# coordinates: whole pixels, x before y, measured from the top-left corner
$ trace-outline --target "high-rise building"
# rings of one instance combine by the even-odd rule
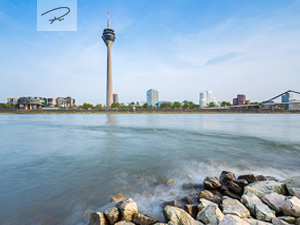
[[[207,104],[210,104],[212,101],[212,91],[206,91],[206,100]]]
[[[246,100],[246,95],[242,94],[238,94],[236,98],[233,99],[233,105],[245,105],[245,103],[250,104],[250,100]]]
[[[113,103],[116,103],[114,104],[119,103],[119,99],[118,94],[113,94]]]
[[[204,92],[201,92],[200,95],[199,104],[202,109],[209,105],[211,102],[215,102],[213,103],[217,104],[217,101],[215,97],[212,97],[212,91],[208,91]]]
[[[113,44],[116,38],[115,34],[113,29],[110,28],[110,22],[109,13],[108,11],[108,16],[107,27],[103,32],[102,38],[105,43],[107,47],[107,86],[106,105],[108,107],[110,107],[113,102],[113,93],[112,78],[112,74],[111,55],[111,47]]]
[[[286,93],[285,95],[282,95],[281,100],[282,103],[291,102],[293,101],[293,93],[288,93],[290,92]],[[288,110],[292,107],[290,107],[291,105],[289,104],[285,104],[285,109]]]
[[[150,106],[150,105],[154,106],[157,102],[158,104],[159,98],[159,96],[158,91],[154,89],[149,89],[151,90],[148,90],[146,94],[147,100],[148,105]]]
[[[201,109],[204,109],[207,104],[206,99],[206,92],[202,92],[201,94],[200,92],[200,97],[199,104]]]

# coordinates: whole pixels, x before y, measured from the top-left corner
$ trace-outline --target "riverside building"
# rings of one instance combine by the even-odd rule
[[[147,91],[146,96],[148,105],[151,106],[149,105],[155,106],[155,104],[157,104],[159,100],[159,95],[158,91],[154,89],[151,89]]]
[[[218,103],[215,97],[212,97],[212,91],[207,91],[205,92],[201,92],[200,95],[199,104],[201,109],[203,109],[208,106],[211,102],[214,102],[217,106],[218,104]]]

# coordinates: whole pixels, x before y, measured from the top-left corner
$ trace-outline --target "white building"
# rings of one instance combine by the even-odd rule
[[[151,106],[149,105],[155,106],[156,102],[157,104],[159,99],[158,91],[154,89],[149,89],[151,90],[148,90],[146,95],[147,99],[147,102],[149,106]]]
[[[212,91],[207,91],[205,92],[201,92],[200,95],[199,104],[201,109],[205,108],[207,106],[212,102],[215,102],[213,103],[217,104],[217,101],[215,97],[212,97]]]

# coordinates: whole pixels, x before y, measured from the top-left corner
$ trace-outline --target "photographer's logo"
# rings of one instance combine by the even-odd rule
[[[77,31],[77,0],[37,0],[37,30],[40,31]]]

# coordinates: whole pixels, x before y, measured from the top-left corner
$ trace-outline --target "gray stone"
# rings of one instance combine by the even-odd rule
[[[132,222],[136,223],[134,224],[143,225],[151,225],[157,222],[157,220],[153,218],[143,215],[139,213],[134,213],[132,216]]]
[[[194,204],[187,204],[184,206],[184,210],[190,214],[193,218],[196,218],[198,211],[198,205]]]
[[[105,215],[109,223],[112,224],[116,223],[120,218],[120,214],[118,208],[116,207],[112,207],[114,208],[107,209],[104,211],[104,215]]]
[[[277,213],[279,213],[281,212],[281,208],[285,201],[285,196],[277,193],[276,192],[272,192],[272,193],[264,195],[262,198],[262,201],[266,204],[273,210]]]
[[[245,179],[249,184],[255,182],[257,182],[257,177],[256,179],[255,175],[251,174],[245,174],[247,175],[242,175],[237,178],[240,179]]]
[[[105,218],[103,213],[99,212],[95,212],[90,214],[90,218],[89,225],[108,225],[108,223]]]
[[[272,218],[272,224],[275,225],[288,225],[290,224],[286,222],[277,218]]]
[[[116,204],[116,207],[120,210],[121,214],[122,221],[123,220],[128,221],[132,221],[132,216],[134,213],[138,213],[138,208],[136,203],[130,198],[127,199]]]
[[[207,190],[204,190],[200,192],[199,197],[200,198],[204,198],[211,201],[216,203],[219,204],[220,204],[220,203],[222,199],[220,196],[216,195],[211,192]]]
[[[281,216],[277,218],[280,219],[288,223],[293,224],[295,223],[296,218],[295,217],[287,216]]]
[[[260,182],[253,183],[248,185],[244,190],[244,194],[251,192],[255,194],[259,197],[262,198],[265,194],[269,194],[270,193],[275,192],[279,194],[285,195],[287,194],[286,189],[286,185],[283,183],[272,181],[258,181]],[[253,191],[254,189],[255,191],[255,192]]]
[[[288,192],[289,195],[298,197],[299,199],[300,197],[300,176],[295,176],[297,177],[293,177],[285,180],[284,182],[286,185]]]
[[[251,218],[243,218],[245,219],[241,219],[251,225],[272,225],[272,223],[270,223],[263,221],[258,220]]]
[[[294,222],[296,225],[300,225],[300,217],[294,220],[296,221]]]
[[[220,225],[250,225],[245,221],[244,221],[237,216],[233,215],[225,215],[223,219],[219,224]]]
[[[111,199],[111,203],[112,202],[118,203],[119,202],[127,199],[125,196],[120,193],[115,194]]]
[[[290,216],[300,217],[300,199],[298,199],[298,198],[294,196],[290,198],[286,198],[284,203],[281,208],[284,214]]]
[[[213,205],[217,206],[219,205],[215,203],[206,199],[202,198],[199,199],[198,210],[199,212],[209,205]]]
[[[206,177],[203,183],[205,188],[209,189],[213,189],[214,190],[219,188],[223,185],[221,185],[221,180],[216,177]]]
[[[172,206],[166,206],[163,211],[163,213],[167,221],[169,221],[175,225],[197,225],[197,224],[193,217],[183,210]]]
[[[255,195],[253,193],[249,193],[247,194],[242,196],[241,201],[250,211],[252,215],[255,215],[256,219],[265,221],[270,222],[275,216],[275,212],[273,211],[266,205]]]
[[[234,174],[234,173],[226,171],[222,171],[222,172],[219,178],[222,182],[223,184],[227,184],[229,182],[233,180],[236,180],[236,178]]]
[[[230,214],[235,215],[241,218],[246,218],[250,216],[250,213],[248,209],[241,203],[238,200],[227,197],[224,197],[222,203],[223,210],[223,214]]]
[[[224,215],[216,205],[208,205],[208,206],[203,209],[203,210],[198,213],[196,219],[204,223],[205,224],[213,225],[217,225],[223,220],[224,216]]]

